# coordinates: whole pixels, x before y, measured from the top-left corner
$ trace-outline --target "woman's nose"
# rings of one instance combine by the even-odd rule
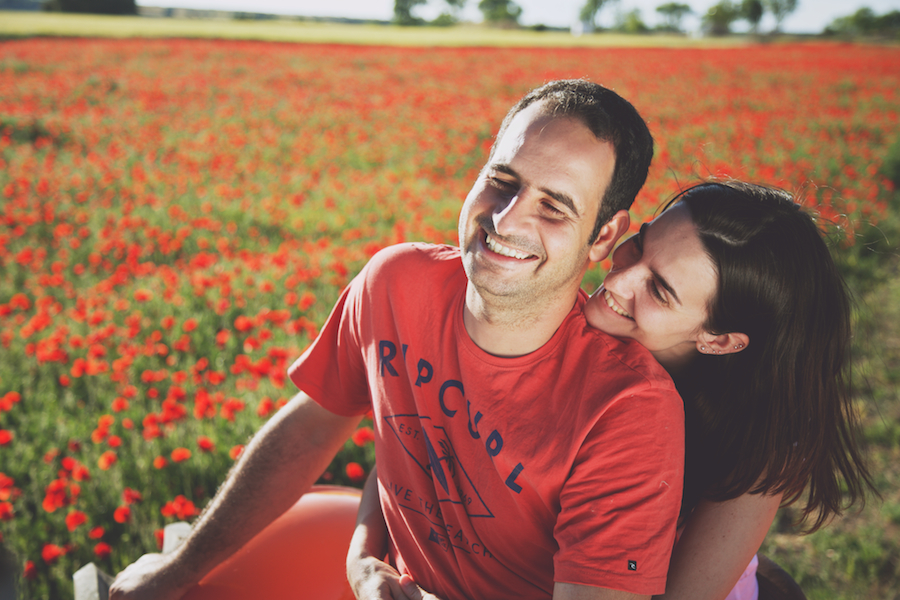
[[[630,298],[634,296],[635,290],[642,278],[639,268],[633,264],[621,268],[618,264],[614,263],[613,267],[604,280],[604,286],[611,292],[623,298]]]

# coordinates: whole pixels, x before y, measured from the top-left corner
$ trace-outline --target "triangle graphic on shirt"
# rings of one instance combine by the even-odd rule
[[[435,425],[430,418],[407,414],[387,416],[383,419],[394,433],[404,450],[426,474],[434,480],[434,488],[439,502],[444,502],[464,507],[469,517],[491,517],[495,516],[486,505],[465,469],[458,459],[444,427]]]

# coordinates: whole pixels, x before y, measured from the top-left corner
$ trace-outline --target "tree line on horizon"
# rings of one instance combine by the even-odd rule
[[[745,22],[751,34],[760,34],[760,24],[767,13],[773,17],[775,24],[771,33],[780,33],[783,20],[795,11],[799,4],[799,0],[721,0],[700,16],[702,32],[708,35],[729,35],[735,23]],[[826,35],[876,35],[896,37],[900,34],[900,11],[895,10],[879,16],[870,8],[862,7],[854,14],[837,18],[822,31]],[[639,9],[618,12],[613,30],[625,33],[648,33],[652,32],[685,33],[682,24],[686,17],[695,14],[689,4],[670,0],[657,6],[656,11],[663,22],[652,28],[646,25]],[[405,26],[428,25],[447,26],[459,23],[459,15],[468,0],[443,0],[446,9],[435,19],[428,21],[412,14],[415,8],[429,3],[429,0],[394,0],[394,23]],[[479,0],[478,6],[487,25],[505,27],[520,27],[519,19],[523,9],[513,0]],[[577,15],[584,31],[603,31],[596,21],[602,9],[618,4],[621,0],[585,0]],[[548,29],[540,24],[531,29]]]
[[[780,33],[782,21],[796,10],[800,0],[721,0],[700,16],[702,32],[707,35],[730,35],[735,23],[743,22],[747,24],[749,33],[756,35],[761,33],[760,24],[765,14],[770,14],[776,23],[770,33]],[[900,11],[894,10],[878,16],[871,8],[862,7],[852,14],[834,19],[821,33],[830,36],[875,36],[900,39]],[[669,1],[658,5],[655,10],[663,22],[651,28],[644,21],[639,8],[617,12],[615,24],[607,30],[636,34],[656,32],[684,34],[683,22],[686,17],[695,13],[688,3]],[[27,4],[46,11],[126,15],[139,14],[136,0],[0,0],[0,9],[24,10]],[[460,13],[469,0],[437,0],[445,6],[440,15],[429,21],[414,14],[415,9],[436,0],[394,0],[393,23],[403,26],[451,26],[460,22]],[[514,0],[478,0],[478,7],[487,26],[510,28],[519,28],[522,9]],[[622,0],[585,0],[577,16],[582,32],[603,31],[596,20],[604,8],[619,4]],[[543,25],[534,25],[529,29],[538,30],[551,29]]]

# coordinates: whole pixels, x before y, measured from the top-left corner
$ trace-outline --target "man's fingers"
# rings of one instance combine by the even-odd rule
[[[440,600],[435,596],[421,589],[413,580],[409,575],[403,574],[400,579],[400,584],[409,600]]]

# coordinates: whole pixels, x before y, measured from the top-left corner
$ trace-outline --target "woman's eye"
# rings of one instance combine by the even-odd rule
[[[629,241],[633,243],[634,250],[636,251],[638,255],[642,255],[643,251],[642,241],[640,234],[631,237]]]
[[[648,285],[649,285],[651,295],[663,304],[667,304],[667,301],[661,291],[659,286],[656,282],[651,280]]]

